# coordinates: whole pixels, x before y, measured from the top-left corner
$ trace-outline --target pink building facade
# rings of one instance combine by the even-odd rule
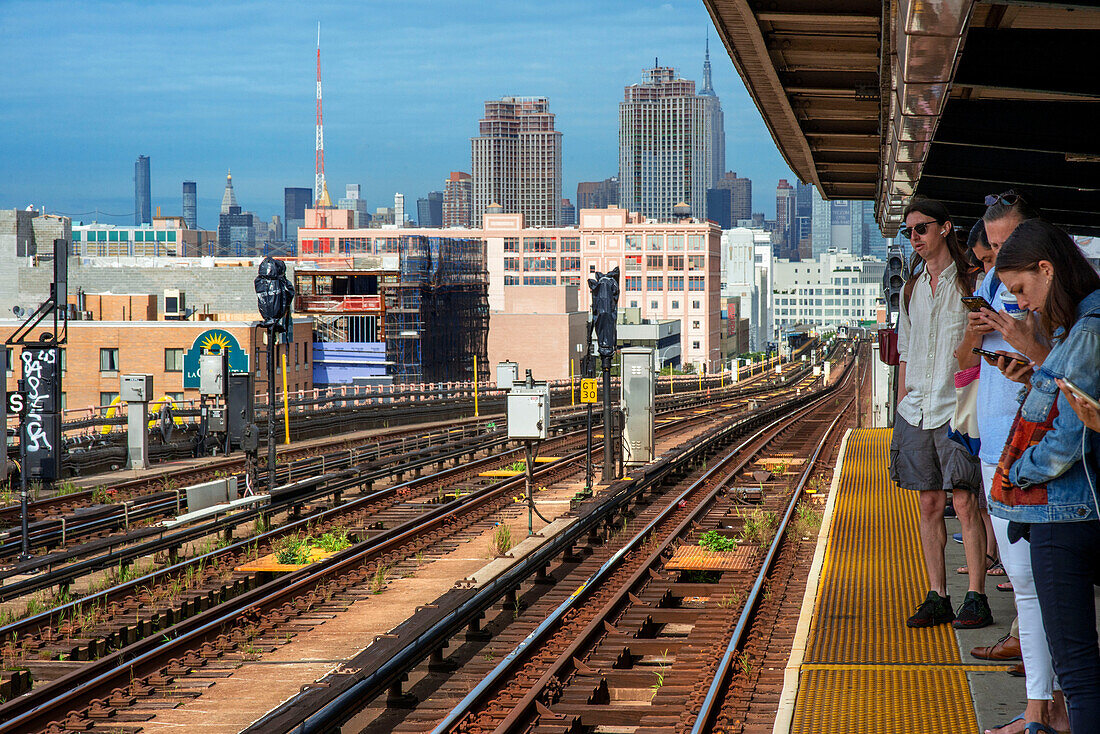
[[[594,273],[620,268],[620,307],[638,307],[643,318],[655,320],[679,319],[681,323],[683,361],[715,372],[721,365],[721,230],[717,224],[692,220],[677,222],[654,222],[621,208],[580,209],[577,227],[527,227],[521,214],[484,214],[481,229],[343,229],[302,227],[299,232],[299,255],[300,259],[346,257],[358,254],[396,254],[400,236],[413,234],[434,237],[480,238],[484,242],[490,311],[506,312],[508,289],[515,286],[577,286],[581,311],[590,310],[589,291],[585,281]]]

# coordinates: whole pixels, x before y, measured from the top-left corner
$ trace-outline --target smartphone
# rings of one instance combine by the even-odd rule
[[[970,312],[977,312],[984,308],[993,310],[992,306],[981,296],[965,296],[960,299]]]
[[[979,348],[973,348],[972,352],[976,354],[994,359],[998,359],[1007,356],[995,352],[986,350]],[[1030,364],[1029,360],[1025,358],[1015,357],[1007,357],[1008,359],[1025,364]]]
[[[1064,383],[1065,387],[1077,397],[1095,409],[1100,410],[1100,401],[1098,401],[1073,383],[1070,380],[1063,378],[1062,382]]]

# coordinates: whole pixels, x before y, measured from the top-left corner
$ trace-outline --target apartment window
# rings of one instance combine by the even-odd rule
[[[637,308],[638,306],[638,302],[639,301],[634,300],[630,301],[630,307],[633,308]]]
[[[166,372],[183,372],[183,360],[184,350],[181,348],[166,348],[164,351],[164,360],[165,364],[164,368]]]
[[[641,291],[641,276],[627,276],[624,280],[624,289],[627,291]]]
[[[6,357],[5,366],[6,372],[11,373],[13,370],[13,349],[10,347],[6,347]]]
[[[504,238],[504,252],[519,253],[519,238]]]
[[[696,350],[700,349],[700,342],[698,341],[693,341],[692,344],[692,348]]]
[[[690,250],[694,250],[696,251],[705,249],[705,237],[702,235],[689,235],[688,240],[688,246]]]
[[[658,301],[654,300],[650,302],[650,307],[653,311],[654,310],[658,309],[659,307]]]
[[[562,252],[580,252],[580,237],[561,237],[560,250]]]
[[[596,264],[594,263],[590,263],[589,266],[589,272],[591,273],[595,273],[596,271]]]
[[[680,303],[678,300],[675,300],[671,301],[671,308],[674,310],[678,310],[680,307]]]
[[[504,257],[504,271],[519,271],[519,263],[520,261],[518,257]]]
[[[669,251],[683,251],[684,243],[684,239],[683,235],[668,235],[666,239],[666,249]]]
[[[625,250],[630,251],[642,251],[642,237],[635,235],[627,235],[625,238]]]
[[[556,242],[554,238],[538,237],[525,237],[523,240],[523,252],[556,252]]]
[[[647,268],[654,268],[658,269],[663,268],[663,256],[659,255],[648,255],[647,258]]]
[[[168,392],[164,394],[171,400],[175,403],[182,403],[184,399],[184,392]]]
[[[589,241],[588,239],[588,244],[589,248],[595,248],[597,245],[597,241],[594,239],[590,239]]]
[[[100,348],[100,371],[105,372],[117,372],[119,368],[119,350],[116,348]]]
[[[311,345],[310,347],[310,342],[305,342],[303,346],[303,364],[309,365]]]
[[[100,406],[107,406],[111,405],[114,400],[119,396],[119,392],[100,392]]]
[[[504,279],[504,283],[506,286],[511,285],[520,285],[520,277],[515,275],[505,275]]]
[[[647,284],[646,289],[649,291],[663,291],[663,276],[647,276]]]
[[[557,285],[557,276],[547,276],[525,276],[523,279],[523,285]]]
[[[684,276],[680,275],[668,277],[668,289],[671,291],[682,291],[684,288]]]
[[[693,320],[692,323],[692,328],[695,329],[700,329],[701,327],[701,321],[697,320]]]
[[[557,269],[557,257],[523,257],[524,271],[549,272],[555,272]]]
[[[684,264],[684,255],[669,255],[667,259],[668,270],[683,270]]]
[[[690,255],[688,258],[688,262],[689,270],[702,270],[705,266],[705,256],[695,255]]]
[[[295,364],[296,366],[300,364],[300,343],[296,341],[294,345],[295,349]]]
[[[662,235],[647,235],[647,251],[662,251]]]
[[[688,276],[688,287],[689,291],[701,291],[705,290],[705,276]]]
[[[563,257],[561,260],[561,270],[566,271],[573,271],[580,270],[580,257]]]

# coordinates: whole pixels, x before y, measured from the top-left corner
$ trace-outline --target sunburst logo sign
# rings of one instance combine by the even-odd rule
[[[199,334],[194,340],[190,349],[184,354],[184,388],[197,389],[199,385],[199,367],[200,357],[203,353],[212,354],[221,354],[224,350],[228,350],[230,372],[249,372],[249,356],[240,346],[236,337],[228,331],[221,329],[210,329]]]

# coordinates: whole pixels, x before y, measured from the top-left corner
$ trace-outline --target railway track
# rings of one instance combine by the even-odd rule
[[[152,598],[149,592],[144,599],[141,595],[127,597],[113,603],[118,605],[108,624],[117,624],[118,619],[134,612],[134,624],[123,624],[124,630],[117,630],[113,640],[115,644],[137,638],[117,652],[104,654],[111,645],[101,642],[82,646],[72,636],[73,631],[83,634],[88,630],[74,630],[74,605],[36,621],[41,634],[35,636],[27,630],[34,624],[26,624],[22,629],[10,628],[9,637],[22,639],[18,652],[13,644],[5,648],[5,655],[22,654],[25,663],[27,652],[62,656],[54,662],[63,663],[66,655],[99,659],[89,661],[88,665],[70,666],[80,668],[60,677],[53,686],[39,688],[27,696],[22,697],[0,710],[0,716],[20,722],[20,726],[28,726],[27,716],[42,716],[41,709],[53,695],[49,690],[80,690],[84,696],[103,691],[103,677],[117,676],[120,666],[135,676],[148,661],[144,654],[156,649],[155,638],[149,637],[152,631],[173,621],[173,614],[159,608],[165,600]],[[506,481],[474,492],[467,496],[447,504],[439,505],[391,529],[377,528],[382,531],[365,538],[345,555],[339,555],[323,568],[333,567],[337,571],[353,569],[343,583],[353,585],[375,571],[380,561],[384,564],[395,543],[401,544],[417,537],[412,547],[426,548],[442,540],[440,523],[452,525],[469,525],[480,521],[503,501],[510,502],[515,482]],[[236,619],[246,609],[253,615],[259,609],[280,603],[287,593],[306,599],[307,608],[318,602],[309,594],[316,594],[318,586],[333,583],[310,578],[308,573],[301,580],[292,575],[282,580],[275,591],[262,584],[249,589],[255,580],[233,578],[233,590],[227,591],[224,584],[220,590],[193,589],[192,607],[216,603],[219,597],[225,600],[213,610],[218,616],[212,621],[200,614],[182,619],[163,630],[164,637],[191,642],[215,629],[223,629],[230,618]],[[576,470],[551,465],[539,471],[552,477],[555,473]],[[214,636],[220,645],[240,646],[240,639]],[[227,557],[245,549],[232,547],[217,552]],[[141,609],[156,607],[153,619],[146,619]],[[203,576],[204,581],[225,571],[209,572],[215,568],[211,565]],[[60,707],[70,705],[72,699],[66,694],[61,697]],[[325,512],[346,511],[347,504]],[[85,683],[77,683],[73,676],[78,673]],[[19,714],[11,707],[17,704],[24,712]],[[155,579],[145,578],[148,587]],[[156,675],[173,668],[171,664]],[[162,650],[156,653],[162,658],[166,653]],[[311,520],[316,523],[324,519],[318,517]],[[256,634],[246,638],[255,642]],[[436,529],[424,531],[424,525]],[[82,600],[86,605],[92,600]]]
[[[681,492],[633,521],[641,528],[604,560],[597,554],[576,570],[587,575],[578,587],[571,581],[538,599],[521,616],[530,620],[497,634],[489,652],[467,664],[467,669],[432,694],[430,704],[419,707],[392,729],[404,732],[564,732],[635,727],[635,733],[664,732],[682,728],[684,711],[697,711],[706,697],[700,694],[700,683],[714,667],[739,664],[751,671],[753,656],[737,657],[741,635],[761,594],[768,595],[768,577],[806,484],[841,415],[830,421],[817,416],[833,407],[817,404],[772,425],[736,448]],[[773,530],[755,530],[751,540],[744,541],[734,557],[711,561],[725,570],[667,568],[676,548],[695,549],[699,535],[710,530],[730,537],[772,514],[779,519]],[[743,505],[743,489],[751,480],[746,471],[762,453],[809,457],[796,481],[767,488],[758,506],[750,510]],[[723,655],[725,639],[732,628],[734,641]],[[326,730],[306,723],[302,731]],[[374,722],[379,730],[389,729],[388,722]],[[439,705],[458,700],[452,707]]]

